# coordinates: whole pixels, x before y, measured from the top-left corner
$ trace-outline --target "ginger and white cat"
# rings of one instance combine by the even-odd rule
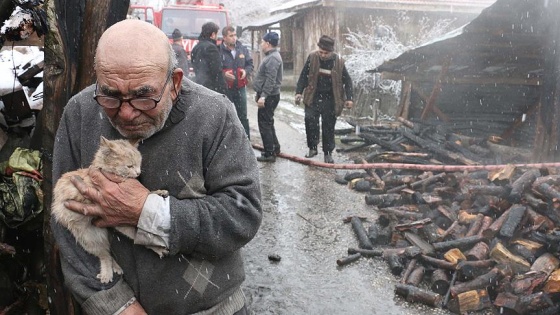
[[[90,203],[75,187],[70,181],[71,176],[80,176],[86,184],[92,185],[87,168],[83,168],[63,174],[58,181],[53,191],[54,196],[51,215],[62,225],[66,227],[74,236],[79,244],[89,253],[96,256],[100,259],[100,273],[96,276],[103,283],[111,282],[113,278],[113,273],[122,274],[122,269],[110,254],[110,246],[107,228],[99,228],[92,224],[93,217],[75,212],[64,207],[64,202],[68,200],[74,200],[85,203]],[[93,159],[91,167],[98,168],[104,172],[114,174],[125,179],[139,177],[142,158],[137,148],[137,143],[133,144],[126,140],[111,140],[101,137],[100,146]],[[130,226],[115,227],[121,233],[134,240],[137,228]],[[149,247],[161,257],[168,253],[166,249],[155,247]],[[159,195],[166,196],[166,191],[158,191]]]

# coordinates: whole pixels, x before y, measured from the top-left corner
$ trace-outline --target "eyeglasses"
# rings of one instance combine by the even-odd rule
[[[102,95],[98,95],[97,92],[98,85],[96,81],[96,86],[93,99],[94,98],[99,105],[105,108],[110,109],[117,109],[121,107],[124,102],[128,102],[130,106],[137,110],[143,111],[147,111],[155,108],[162,98],[167,85],[168,84],[173,73],[171,70],[168,75],[165,83],[163,86],[161,93],[157,99],[145,97],[131,98],[119,98],[110,96]]]

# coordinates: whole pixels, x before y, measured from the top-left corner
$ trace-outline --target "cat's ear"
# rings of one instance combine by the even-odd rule
[[[110,141],[103,136],[101,136],[100,139],[100,144],[108,145],[108,141]]]
[[[133,146],[137,148],[139,144],[141,141],[141,139],[128,139],[129,143]]]

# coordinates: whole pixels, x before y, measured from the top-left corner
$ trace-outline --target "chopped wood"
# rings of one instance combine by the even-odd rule
[[[483,236],[487,239],[491,239],[495,237],[498,232],[507,218],[511,209],[511,207],[504,212],[500,215],[500,217],[495,220],[494,221],[489,227],[482,232],[482,236]]]
[[[398,224],[394,226],[394,229],[398,231],[404,231],[414,229],[422,228],[433,221],[429,218],[425,218],[425,219],[415,221],[408,223]]]
[[[545,253],[535,260],[535,262],[531,265],[530,270],[543,272],[547,274],[547,276],[551,274],[552,272],[560,267],[560,260],[554,256],[550,253]]]
[[[406,283],[407,280],[409,276],[412,272],[416,266],[418,260],[415,258],[414,258],[410,260],[409,261],[405,270],[400,281],[400,283]]]
[[[402,195],[393,193],[387,193],[389,194],[375,195],[370,195],[372,194],[365,195],[365,201],[367,205],[373,205],[381,208],[384,207],[388,207],[400,205],[404,204],[405,200]]]
[[[544,286],[543,291],[549,293],[560,293],[560,269],[557,269],[551,273],[549,277]]]
[[[484,242],[477,242],[471,249],[466,252],[466,259],[470,261],[478,261],[487,259],[490,251],[488,245]]]
[[[513,237],[518,230],[518,228],[521,224],[525,214],[526,207],[521,205],[513,205],[510,209],[509,213],[507,217],[501,227],[499,233],[501,237],[508,239]]]
[[[351,224],[359,243],[360,247],[366,249],[372,249],[373,247],[364,228],[360,219],[354,216],[351,220]]]
[[[382,249],[364,249],[348,248],[347,252],[348,252],[349,255],[352,255],[358,253],[362,255],[364,257],[379,257],[383,256],[384,252]]]
[[[425,262],[437,268],[448,270],[455,270],[456,265],[452,263],[445,260],[438,259],[425,255],[420,255],[421,259]]]
[[[413,303],[420,303],[437,308],[441,307],[442,300],[442,296],[436,293],[427,291],[410,285],[402,284],[397,284],[396,287],[395,293],[399,295],[404,297],[408,302]]]
[[[471,222],[466,234],[464,235],[467,237],[473,236],[478,234],[481,228],[485,217],[483,214],[479,213],[476,216],[475,220]]]
[[[473,279],[485,274],[489,271],[488,269],[496,265],[495,261],[491,259],[486,260],[472,261],[462,261],[457,264],[456,268],[461,274],[464,279]]]
[[[484,240],[484,238],[480,236],[476,235],[475,236],[467,237],[459,239],[441,242],[436,243],[432,244],[434,247],[436,251],[444,251],[448,250],[452,248],[458,248],[462,250],[465,250],[471,247],[475,244]]]
[[[491,250],[490,255],[496,262],[504,264],[510,266],[513,271],[517,274],[524,273],[530,270],[530,264],[524,259],[512,253],[500,242],[498,242],[495,247]]]
[[[449,250],[443,255],[446,260],[456,265],[459,261],[462,261],[467,260],[467,259],[461,251],[461,250],[457,248],[453,248]]]
[[[412,245],[417,246],[421,250],[424,255],[435,255],[435,251],[434,246],[433,246],[429,243],[425,241],[418,235],[414,233],[410,232],[406,231],[408,232],[404,232],[404,236]]]
[[[439,294],[443,296],[447,293],[450,286],[450,282],[449,273],[447,270],[443,269],[437,269],[433,271],[431,278],[431,287],[430,287],[432,291]]]
[[[349,264],[358,260],[361,256],[361,254],[359,253],[357,253],[338,259],[336,262],[338,266],[343,266]]]
[[[549,274],[541,271],[529,271],[527,273],[515,276],[511,281],[512,294],[521,295],[529,295],[534,293],[536,288],[542,286],[545,282]]]
[[[387,207],[383,208],[379,208],[378,212],[381,214],[385,215],[394,216],[397,218],[416,220],[420,220],[423,219],[424,215],[422,213],[409,211],[404,207]]]
[[[487,290],[483,289],[478,290],[473,290],[465,292],[459,294],[450,301],[447,306],[449,310],[456,313],[463,314],[470,312],[480,311],[491,307],[492,305]]]
[[[514,181],[511,186],[511,190],[508,199],[510,202],[515,203],[519,202],[525,193],[531,186],[536,179],[542,175],[538,169],[530,169],[522,174],[519,178]]]
[[[404,268],[402,261],[400,256],[396,254],[391,254],[385,257],[384,257],[387,262],[391,272],[393,275],[397,276],[401,274]]]
[[[420,265],[421,266],[416,266],[407,278],[405,283],[410,285],[417,286],[421,283],[424,277],[425,272],[425,268],[424,267]]]
[[[456,284],[451,287],[451,295],[454,297],[461,293],[473,290],[484,289],[498,285],[497,284],[498,278],[500,274],[499,270],[496,268],[492,268],[489,272],[474,279],[470,281],[461,283],[460,284]]]

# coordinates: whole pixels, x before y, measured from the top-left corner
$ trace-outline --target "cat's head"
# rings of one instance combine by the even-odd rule
[[[109,140],[102,136],[101,136],[99,148],[94,158],[92,165],[106,172],[112,173],[124,178],[135,178],[140,175],[141,163],[142,159],[141,154],[137,148],[138,144],[138,141],[120,140]]]

